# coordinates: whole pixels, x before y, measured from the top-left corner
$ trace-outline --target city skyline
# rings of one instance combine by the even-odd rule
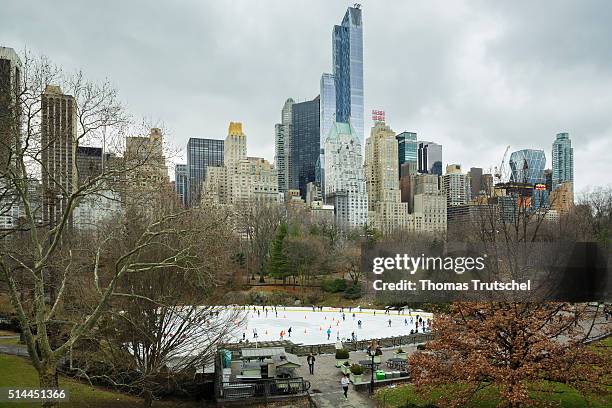
[[[547,157],[546,168],[552,168],[550,149],[557,133],[568,132],[574,144],[575,190],[579,192],[589,185],[610,184],[612,177],[607,164],[612,160],[612,120],[606,110],[611,104],[612,75],[606,69],[612,59],[605,42],[610,7],[555,6],[551,3],[510,7],[499,5],[429,4],[363,3],[365,114],[376,107],[387,111],[387,122],[398,132],[415,131],[421,140],[431,140],[444,146],[444,164],[460,163],[463,168],[481,167],[486,170],[500,162],[506,144],[513,150],[544,149]],[[292,95],[297,103],[312,99],[318,92],[321,73],[331,70],[331,30],[352,2],[267,3],[255,8],[238,1],[233,8],[217,8],[216,4],[186,5],[176,12],[159,4],[151,8],[131,4],[118,17],[112,6],[99,13],[85,11],[80,4],[68,2],[34,8],[24,4],[10,4],[0,20],[2,44],[22,52],[24,47],[45,55],[69,72],[81,68],[94,79],[109,78],[119,88],[121,97],[135,114],[162,120],[169,130],[167,138],[170,147],[182,149],[183,157],[173,161],[186,163],[186,145],[189,138],[223,139],[228,121],[242,121],[252,154],[272,160],[274,156],[274,124],[278,122],[278,105]],[[82,26],[87,19],[71,18],[71,27],[59,29],[62,19],[51,17],[68,12],[72,17],[93,16],[109,22],[108,39],[114,47],[95,48],[95,40],[105,38]],[[231,20],[243,22],[233,33],[214,22]],[[540,23],[524,27],[521,13],[528,13]],[[455,31],[444,28],[465,19],[471,23]],[[582,37],[571,36],[586,23],[597,29],[582,32]],[[50,35],[41,35],[40,28],[57,25]],[[557,30],[564,22],[571,21],[571,30]],[[75,38],[69,33],[83,29],[86,35]],[[180,14],[182,29],[172,32]],[[181,66],[168,62],[169,51]],[[312,19],[290,18],[296,15],[313,15]],[[207,56],[214,57],[215,64],[206,64]],[[364,127],[368,131],[372,122],[365,120]],[[193,40],[200,51],[194,56]],[[138,13],[137,24],[128,24]],[[249,61],[234,66],[231,61]],[[530,46],[519,47],[529,38]]]

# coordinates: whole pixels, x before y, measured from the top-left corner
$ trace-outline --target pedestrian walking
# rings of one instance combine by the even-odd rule
[[[343,377],[342,377],[340,382],[343,390],[344,396],[345,399],[349,399],[347,395],[350,382],[350,381],[346,374],[343,373]]]
[[[312,375],[314,375],[314,365],[316,360],[313,354],[311,353],[310,352],[307,358],[307,361],[309,369],[309,373]]]
[[[327,340],[330,340],[331,332],[331,327],[327,329]]]
[[[288,337],[291,337],[292,327],[289,327],[288,332],[287,330],[288,334]]]
[[[390,318],[388,321],[388,327],[391,327],[392,321]]]

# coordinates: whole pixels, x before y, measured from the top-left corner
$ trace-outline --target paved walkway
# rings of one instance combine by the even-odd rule
[[[315,365],[315,375],[310,375],[308,371],[308,366],[306,361],[306,357],[299,357],[303,366],[296,370],[298,375],[311,382],[310,392],[314,399],[318,404],[320,408],[371,407],[376,407],[375,401],[369,395],[367,391],[356,391],[349,385],[348,400],[344,400],[343,391],[339,382],[342,377],[340,369],[335,366],[335,355],[317,355]],[[362,360],[369,360],[367,353],[362,351],[358,352],[350,351],[350,361],[355,362]],[[383,353],[381,367],[384,367],[387,359],[394,357],[394,351],[385,349]],[[402,346],[403,350],[409,353],[413,353],[416,349],[416,346]],[[364,376],[369,375],[370,371],[365,371]]]
[[[0,353],[9,354],[20,356],[29,357],[26,346],[21,344],[14,345],[12,344],[0,344]],[[14,336],[0,336],[0,339],[19,339],[19,334]]]

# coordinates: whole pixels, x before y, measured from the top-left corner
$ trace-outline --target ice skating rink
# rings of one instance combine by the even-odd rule
[[[249,342],[279,340],[281,329],[285,332],[283,339],[308,345],[313,344],[335,343],[338,339],[342,340],[349,339],[354,331],[357,340],[388,337],[410,334],[411,329],[416,330],[415,324],[418,316],[426,322],[433,314],[417,310],[403,309],[399,315],[397,310],[391,310],[388,315],[382,310],[353,308],[350,312],[346,307],[343,313],[340,308],[325,307],[321,310],[313,311],[312,307],[276,307],[266,306],[267,313],[259,306],[247,306],[245,312],[245,322],[240,330],[234,333],[235,341],[246,338]],[[291,337],[287,334],[291,327]],[[257,333],[257,338],[254,337],[254,329]],[[361,328],[357,323],[361,319]],[[423,327],[419,324],[419,333]],[[328,328],[331,332],[328,340]]]

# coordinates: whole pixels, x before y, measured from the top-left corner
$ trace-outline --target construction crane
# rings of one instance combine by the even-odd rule
[[[504,181],[505,177],[505,163],[508,152],[510,148],[510,145],[508,145],[505,150],[504,154],[502,158],[501,163],[499,166],[495,166],[494,177],[497,183]]]

